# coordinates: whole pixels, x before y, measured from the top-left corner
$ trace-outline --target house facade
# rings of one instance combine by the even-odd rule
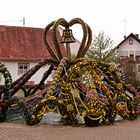
[[[13,82],[14,81],[20,77],[25,73],[31,68],[35,66],[39,62],[43,59],[49,59],[52,57],[51,56],[46,48],[46,47],[43,41],[43,35],[42,37],[43,31],[43,29],[41,28],[22,27],[12,26],[0,26],[0,62],[4,64],[6,64],[5,65],[11,74],[12,78]],[[44,73],[48,68],[49,66],[47,65],[42,67],[31,77],[32,78],[28,81],[35,84],[39,83]],[[48,39],[49,44],[55,52],[55,48],[53,44],[52,36],[52,31],[50,30],[47,36],[47,41]],[[60,44],[60,48],[62,52],[62,53],[65,57],[66,53],[65,48],[63,44]],[[61,37],[59,33],[58,36],[58,41],[61,40]],[[51,76],[46,80],[50,80],[52,79]]]
[[[124,36],[124,39],[119,43],[115,49],[117,52],[120,59],[122,59],[129,58],[135,62],[136,66],[134,70],[136,72],[137,76],[137,80],[140,80],[140,41],[139,36],[138,34],[134,34],[132,33],[127,36]]]

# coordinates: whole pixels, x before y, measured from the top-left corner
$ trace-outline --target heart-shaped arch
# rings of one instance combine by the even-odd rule
[[[82,26],[83,34],[82,42],[81,43],[76,57],[78,58],[83,57],[84,57],[91,44],[92,40],[92,32],[88,24],[83,21],[83,20],[79,18],[75,18],[71,20],[68,22],[63,18],[61,18],[57,20],[52,22],[46,26],[45,30],[44,31],[43,36],[44,42],[47,48],[53,59],[55,59],[59,61],[63,58],[62,53],[60,49],[60,47],[57,37],[57,32],[58,32],[57,30],[59,25],[63,26],[65,29],[69,29],[69,27],[71,27],[76,24],[80,24]],[[57,55],[58,56],[56,56],[48,42],[46,37],[48,32],[52,27],[52,37],[55,48]],[[68,49],[67,51],[69,51]],[[67,43],[66,44],[67,46]]]

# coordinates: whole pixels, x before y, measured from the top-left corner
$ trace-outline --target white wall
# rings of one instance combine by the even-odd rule
[[[123,56],[127,57],[125,56],[130,57],[130,55],[134,55],[134,59],[135,61],[135,56],[140,56],[140,43],[133,38],[131,37],[130,37],[122,43],[117,50],[117,52],[120,54],[118,55],[122,57]],[[132,39],[133,40],[133,44],[129,44],[129,39]]]
[[[1,61],[1,63],[3,63],[10,73],[12,77],[13,82],[14,81],[19,77],[18,74],[18,63],[16,62],[6,62],[8,61],[4,62],[6,61]]]
[[[127,40],[123,42],[119,48],[119,51],[130,51],[134,50],[132,51],[139,50],[140,52],[140,43],[138,42],[133,38],[132,37],[133,41],[133,44],[131,45],[129,44],[129,40],[130,38],[127,39]]]
[[[20,62],[13,62],[1,61],[1,63],[3,63],[6,67],[10,73],[12,77],[13,82],[14,81],[23,75],[18,75],[18,63]],[[28,80],[30,81],[34,81],[35,83],[35,84],[39,83],[42,78],[42,77],[44,73],[48,68],[49,66],[48,67],[47,65],[42,67]],[[38,62],[29,62],[30,66],[30,68],[34,67],[37,63]],[[47,80],[49,81],[52,80],[51,76],[49,76]]]
[[[44,73],[44,72],[48,70],[49,66],[50,65],[46,65],[42,67],[35,73],[36,74],[32,76],[30,80],[33,81],[35,81],[35,84],[40,82],[40,80],[41,80]],[[33,62],[31,63],[30,64],[30,68],[34,67],[37,63]],[[50,75],[47,80],[46,81],[46,82],[52,80],[52,78]]]

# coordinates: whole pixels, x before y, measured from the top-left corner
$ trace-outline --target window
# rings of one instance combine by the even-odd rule
[[[129,58],[126,56],[120,56],[120,58],[121,60]]]
[[[139,63],[140,63],[140,56],[136,56],[136,62]]]
[[[130,54],[130,59],[133,60],[134,60],[134,55],[132,54]]]
[[[19,63],[18,66],[18,75],[20,75],[26,73],[29,69],[29,63]]]
[[[132,45],[133,43],[133,39],[131,39],[133,38],[129,39],[129,44]]]

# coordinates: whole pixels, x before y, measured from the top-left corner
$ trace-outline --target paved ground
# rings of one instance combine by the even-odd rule
[[[46,124],[33,126],[27,126],[26,124],[12,123],[1,123],[0,126],[0,140],[140,140],[140,119],[133,121],[126,121],[116,122],[114,125],[94,127],[87,127],[83,126],[77,127],[66,126],[58,125],[50,125]]]

